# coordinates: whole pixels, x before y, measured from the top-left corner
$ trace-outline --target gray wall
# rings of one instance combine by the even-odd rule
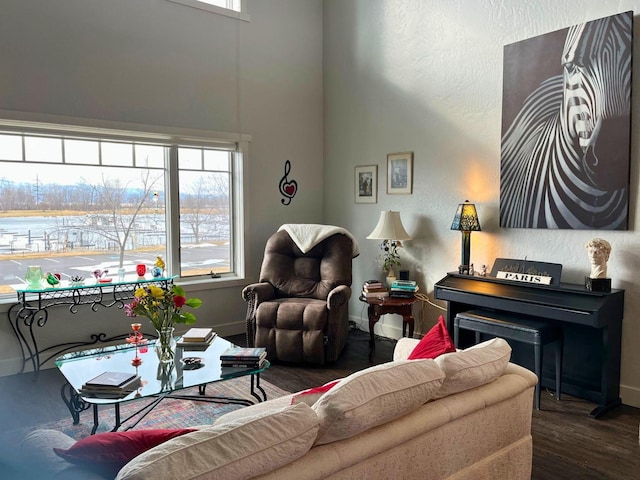
[[[564,265],[562,281],[580,283],[591,268],[583,244],[597,235],[613,244],[608,272],[614,287],[626,289],[622,350],[621,392],[624,403],[640,406],[640,288],[636,279],[640,266],[638,231],[638,121],[633,122],[629,232],[501,229],[498,224],[503,45],[586,21],[640,8],[640,1],[595,0],[567,1],[548,0],[528,1],[450,0],[446,1],[324,0],[325,189],[324,202],[325,222],[348,226],[360,241],[361,255],[355,262],[354,284],[383,275],[376,262],[377,242],[365,238],[374,228],[380,210],[400,210],[405,227],[414,237],[401,252],[403,267],[409,267],[424,293],[433,294],[433,284],[460,264],[460,233],[449,230],[457,204],[468,199],[477,205],[483,231],[472,235],[471,262],[491,266],[495,257],[531,259],[559,263]],[[387,195],[386,190],[386,154],[413,150],[415,154],[413,195]],[[353,172],[356,165],[379,165],[378,204],[355,204]],[[441,311],[426,304],[413,310],[424,332],[434,324]],[[401,317],[385,316],[375,329],[386,336],[398,336]],[[352,318],[364,326],[366,315],[358,299],[351,299]],[[637,71],[634,75],[633,117],[637,117],[640,100]],[[634,49],[637,58],[640,49],[636,17]]]
[[[63,120],[140,124],[199,130],[251,134],[246,176],[248,180],[246,268],[247,278],[233,286],[201,291],[191,286],[191,294],[203,298],[204,306],[198,313],[198,324],[215,326],[220,334],[243,333],[246,305],[240,294],[242,286],[257,279],[266,238],[283,223],[322,223],[322,174],[323,152],[322,105],[322,4],[320,0],[276,0],[248,2],[249,23],[162,0],[3,0],[0,17],[0,117],[27,116],[34,119],[57,118]],[[66,338],[66,332],[82,330],[121,333],[130,323],[121,310],[101,310],[96,314],[83,307],[78,315],[70,315],[65,307],[53,310],[47,326],[37,333],[50,342]],[[0,323],[0,374],[17,373],[20,351],[7,321]],[[293,165],[289,178],[298,181],[299,191],[289,206],[282,206],[278,186],[287,159]],[[0,314],[3,318],[9,305],[0,305]]]

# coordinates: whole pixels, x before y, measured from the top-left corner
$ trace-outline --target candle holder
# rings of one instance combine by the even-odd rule
[[[148,382],[142,379],[141,378],[140,385],[136,391],[134,398],[138,398],[142,397],[142,392],[141,392],[144,387]],[[133,365],[136,367],[135,370],[136,375],[139,375],[139,368],[138,370],[139,365]]]
[[[142,364],[142,359],[138,356],[140,345],[146,345],[147,341],[140,330],[142,325],[139,323],[132,323],[131,325],[133,333],[129,335],[126,339],[127,343],[133,344],[135,347],[135,356],[133,360],[132,358],[131,364],[136,367]]]
[[[147,271],[146,265],[144,264],[137,264],[136,267],[136,272],[139,278],[144,278]]]

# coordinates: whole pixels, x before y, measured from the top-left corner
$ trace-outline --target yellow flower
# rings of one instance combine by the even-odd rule
[[[184,306],[196,309],[200,307],[203,302],[197,298],[191,298],[187,299],[183,288],[177,285],[173,285],[167,289],[154,285],[150,285],[137,289],[134,294],[134,300],[129,304],[124,305],[124,309],[127,316],[131,317],[140,316],[144,316],[150,319],[157,331],[172,327],[176,323],[193,324],[196,320],[195,315],[189,311],[185,312],[181,310]]]
[[[160,299],[164,298],[164,290],[158,286],[152,285],[148,287],[150,293],[153,298]]]

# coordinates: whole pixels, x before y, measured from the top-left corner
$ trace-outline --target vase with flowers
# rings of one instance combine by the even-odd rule
[[[169,289],[154,285],[138,288],[135,292],[133,301],[125,306],[125,313],[130,317],[144,316],[148,318],[156,330],[158,335],[155,346],[155,350],[161,363],[168,363],[173,361],[175,353],[176,341],[174,335],[175,323],[192,324],[196,322],[195,314],[181,310],[186,306],[197,310],[203,303],[199,298],[187,298],[184,289],[177,285],[172,285]]]
[[[387,276],[387,283],[389,287],[395,280],[396,278],[394,266],[400,266],[400,256],[397,249],[403,246],[400,240],[383,240],[380,244],[380,248],[382,251],[382,267]]]

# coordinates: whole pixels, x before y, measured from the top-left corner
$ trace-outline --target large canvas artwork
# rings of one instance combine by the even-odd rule
[[[628,228],[632,38],[632,11],[580,24],[504,47],[503,112],[500,181],[500,226],[516,228],[592,229],[624,230]]]

